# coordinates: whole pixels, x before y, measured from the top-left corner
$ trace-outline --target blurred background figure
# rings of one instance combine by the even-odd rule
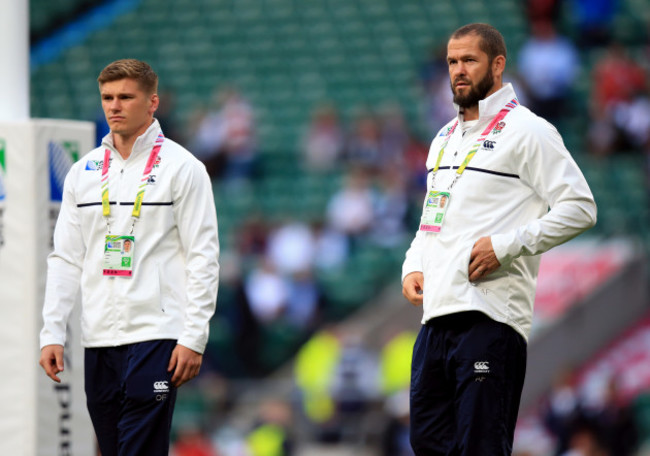
[[[597,426],[598,432],[603,442],[603,445],[611,455],[630,456],[635,454],[639,444],[638,430],[633,409],[625,402],[623,397],[621,396],[617,378],[611,377],[607,382],[602,402],[592,413]]]
[[[606,45],[611,40],[614,16],[619,2],[618,0],[572,0],[571,5],[574,18],[578,28],[577,32],[578,43],[581,48],[588,48]]]
[[[179,129],[179,127],[173,115],[176,109],[176,94],[171,90],[166,90],[160,94],[160,103],[155,115],[159,122],[167,138],[171,139],[177,142],[191,143],[191,141],[187,141],[185,137]]]
[[[376,354],[366,346],[354,327],[345,330],[341,336],[341,352],[333,376],[331,388],[331,394],[336,408],[337,440],[354,443],[361,440],[365,418],[378,394],[378,378]]]
[[[326,104],[316,108],[312,114],[311,122],[302,140],[301,146],[307,168],[312,171],[319,171],[330,170],[337,166],[341,158],[344,149],[345,139],[344,132],[340,124],[339,116],[334,105]]]
[[[562,0],[526,0],[526,15],[529,23],[533,24],[539,22],[549,22],[555,25],[559,19],[561,14]]]
[[[563,456],[612,456],[603,446],[601,442],[601,438],[595,428],[586,423],[578,423],[575,429],[572,431],[568,450],[560,455]]]
[[[259,420],[251,431],[246,437],[247,445],[250,456],[291,456],[294,454],[293,443],[291,434],[292,424],[291,410],[289,405],[279,400],[270,400],[263,403],[260,407]]]
[[[254,114],[251,106],[235,88],[227,88],[215,92],[211,107],[204,111],[200,111],[196,114],[192,149],[197,157],[205,163],[210,176],[233,180],[251,178],[253,171],[253,166],[257,150],[255,137]]]
[[[382,393],[385,397],[390,398],[403,392],[408,390],[410,386],[410,370],[413,347],[417,336],[417,332],[410,330],[402,330],[390,335],[390,336],[381,349],[380,356],[380,388]]]
[[[338,269],[344,264],[348,257],[349,253],[349,243],[344,234],[334,229],[321,220],[317,220],[313,225],[314,243],[315,253],[314,260],[314,264],[317,269],[321,271],[329,271]]]
[[[437,131],[441,126],[446,124],[455,114],[452,101],[453,96],[450,87],[447,63],[446,58],[447,51],[446,42],[436,46],[432,46],[429,50],[428,58],[420,65],[419,74],[419,81],[423,94],[423,107],[422,109],[423,123],[428,131]]]
[[[379,121],[373,112],[366,110],[362,110],[357,114],[347,140],[344,159],[344,163],[351,168],[356,168],[362,170],[371,175],[375,173],[382,165],[381,140],[381,130]]]
[[[409,435],[410,425],[409,404],[408,391],[404,390],[388,398],[385,405],[389,421],[383,437],[382,456],[415,456],[410,444]]]
[[[528,107],[536,114],[554,123],[570,108],[568,103],[573,82],[578,75],[579,64],[577,51],[575,47],[568,39],[557,34],[552,21],[538,21],[531,24],[532,34],[524,44],[519,53],[518,68],[528,96]]]
[[[404,176],[399,168],[389,167],[377,177],[377,188],[374,196],[372,229],[370,234],[371,238],[377,245],[388,248],[393,248],[403,243],[406,230],[406,218],[409,205]]]
[[[589,132],[589,142],[594,153],[599,155],[646,150],[650,132],[647,116],[650,112],[646,70],[637,62],[629,57],[624,47],[619,43],[612,43],[607,49],[606,53],[596,64],[592,72],[593,82],[591,111],[594,122]]]
[[[170,451],[172,456],[220,456],[214,448],[210,440],[203,430],[198,427],[200,426],[193,426],[190,424],[185,424],[178,430],[178,434],[174,443]]]
[[[289,282],[278,272],[276,267],[269,260],[262,260],[258,266],[253,270],[246,280],[245,290],[247,298],[254,316],[261,325],[269,324],[281,318],[286,310],[289,293]]]
[[[373,203],[373,192],[370,184],[368,175],[365,169],[357,168],[348,175],[342,188],[332,196],[328,204],[327,211],[327,218],[329,225],[334,229],[350,238],[353,242],[365,234],[370,230],[374,220]]]
[[[569,369],[563,369],[557,375],[555,382],[542,411],[544,422],[549,431],[553,434],[557,442],[556,446],[555,455],[563,455],[569,448],[570,440],[575,427],[582,417],[583,413],[581,400],[573,384],[572,371]]]
[[[309,433],[316,441],[329,441],[338,439],[336,425],[334,419],[336,408],[331,391],[335,373],[340,359],[342,349],[337,327],[328,327],[323,329],[310,338],[300,349],[295,359],[293,374],[295,383],[299,394],[298,402],[301,414],[308,420]]]
[[[380,134],[380,147],[379,160],[378,164],[381,170],[403,170],[404,166],[407,149],[411,142],[411,133],[402,109],[398,104],[388,104],[380,108],[379,112]]]
[[[379,365],[380,373],[379,382],[380,391],[385,399],[383,404],[387,417],[382,439],[382,454],[386,456],[392,455],[403,456],[410,456],[414,454],[410,444],[409,434],[410,426],[409,394],[410,380],[410,370],[413,347],[417,336],[416,332],[410,330],[398,331],[391,329],[387,340],[384,344],[379,354]]]
[[[310,227],[303,223],[295,221],[280,226],[271,232],[269,236],[267,251],[269,260],[281,273],[289,275],[309,271],[314,263],[314,239]]]

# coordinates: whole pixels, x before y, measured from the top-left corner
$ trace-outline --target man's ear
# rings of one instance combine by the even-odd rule
[[[492,64],[492,71],[495,78],[496,79],[500,79],[502,76],[505,69],[506,62],[506,58],[502,55],[498,55],[493,59]]]
[[[150,100],[151,105],[150,106],[150,114],[153,115],[157,109],[159,105],[159,97],[157,93],[155,93],[151,95]]]

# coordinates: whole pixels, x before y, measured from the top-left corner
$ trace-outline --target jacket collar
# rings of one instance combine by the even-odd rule
[[[479,101],[479,116],[478,121],[480,123],[486,120],[491,119],[495,116],[504,108],[506,104],[514,98],[516,98],[516,94],[511,83],[504,83],[501,89],[484,99]],[[454,106],[458,114],[458,118],[459,122],[463,123],[463,116],[460,115],[460,107],[454,103]]]
[[[158,120],[154,118],[152,123],[144,133],[135,140],[130,157],[135,156],[143,152],[143,151],[147,153],[151,151],[160,132],[162,131]],[[109,132],[102,140],[102,146],[111,148],[111,149],[115,150],[112,132]]]

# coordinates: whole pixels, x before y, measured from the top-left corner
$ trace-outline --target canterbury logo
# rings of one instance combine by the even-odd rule
[[[486,149],[494,149],[496,142],[494,141],[489,141],[487,140],[483,142],[483,148]]]
[[[153,383],[154,392],[168,392],[169,390],[168,381],[158,381]]]
[[[475,370],[478,371],[482,372],[489,371],[489,362],[485,361],[481,362],[475,362],[474,365]]]

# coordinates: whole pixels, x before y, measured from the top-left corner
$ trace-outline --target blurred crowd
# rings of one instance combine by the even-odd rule
[[[180,408],[175,441],[171,454],[175,456],[289,456],[295,454],[296,440],[312,442],[323,447],[345,445],[361,448],[375,447],[379,454],[387,456],[413,456],[408,437],[409,422],[408,391],[412,348],[417,334],[407,330],[389,329],[382,336],[379,348],[371,348],[365,341],[362,329],[351,325],[337,324],[327,326],[316,332],[300,349],[295,358],[292,369],[291,392],[287,397],[270,398],[253,405],[257,417],[242,425],[226,419],[228,392],[223,383],[206,377],[200,380],[213,392],[220,391],[212,402],[218,406],[198,414],[184,414]],[[210,420],[220,425],[209,426]]]
[[[312,115],[296,142],[298,165],[291,168],[303,174],[330,177],[339,183],[326,197],[324,206],[317,217],[305,217],[298,211],[279,218],[266,213],[263,207],[243,214],[236,224],[231,245],[225,243],[218,313],[227,308],[222,314],[236,340],[235,354],[241,362],[235,370],[225,368],[218,352],[208,358],[208,365],[222,374],[257,378],[278,366],[276,360],[270,362],[264,351],[270,333],[282,331],[297,336],[294,350],[328,320],[328,300],[321,277],[331,274],[349,274],[346,266],[354,256],[366,249],[402,251],[410,235],[409,213],[413,197],[419,200],[426,178],[425,162],[427,147],[413,134],[399,105],[388,104],[376,110],[360,109],[346,124],[333,104],[325,103],[315,107]],[[190,149],[204,162],[217,187],[216,193],[251,192],[259,199],[259,184],[269,179],[293,179],[294,175],[270,175],[259,164],[265,154],[258,141],[255,109],[238,90],[229,87],[218,91],[210,102],[193,117]]]
[[[613,372],[601,372],[596,377],[600,380],[591,385],[578,385],[576,378],[576,370],[567,369],[558,373],[549,393],[539,406],[538,415],[544,434],[520,438],[515,456],[537,456],[542,455],[565,456],[631,456],[648,454],[643,445],[643,437],[634,405],[621,391],[620,378]]]
[[[541,412],[546,428],[557,438],[556,455],[612,455],[629,456],[635,454],[639,444],[639,437],[632,409],[620,398],[616,377],[610,378],[602,394],[596,399],[588,400],[580,395],[574,387],[570,372],[560,374]]]

